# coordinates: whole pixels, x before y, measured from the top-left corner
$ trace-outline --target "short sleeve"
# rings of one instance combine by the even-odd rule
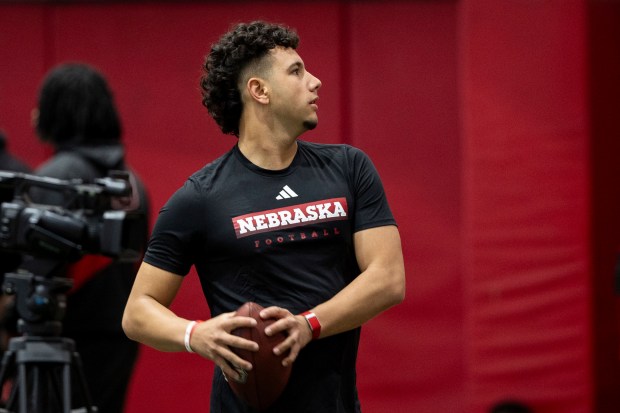
[[[160,211],[151,236],[145,255],[144,261],[159,268],[180,275],[186,275],[195,261],[195,246],[200,245],[200,231],[204,226],[204,210],[199,191],[196,184],[189,179],[180,189],[175,192]]]
[[[349,167],[352,175],[351,179],[355,201],[354,230],[356,232],[365,229],[382,226],[397,224],[390,209],[380,177],[375,167],[369,157],[363,152],[357,148],[349,147]]]

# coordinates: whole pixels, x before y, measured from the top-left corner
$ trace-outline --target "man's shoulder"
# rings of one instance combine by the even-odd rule
[[[324,143],[314,142],[303,140],[297,140],[299,147],[305,150],[328,151],[345,151],[353,148],[351,145],[342,143]]]
[[[299,140],[298,143],[302,152],[312,153],[320,157],[326,157],[335,160],[340,160],[344,162],[354,162],[358,158],[367,156],[362,150],[349,144],[341,143],[318,143]]]
[[[335,155],[349,156],[356,153],[361,153],[362,151],[358,148],[349,144],[341,143],[321,143],[298,140],[299,147],[303,151],[314,152],[318,154],[330,155],[334,156]]]
[[[205,191],[213,187],[216,183],[222,171],[231,160],[232,151],[229,151],[210,162],[194,172],[189,176],[181,188],[190,189],[192,192],[204,194]]]
[[[203,177],[208,176],[227,164],[231,159],[232,154],[233,156],[233,150],[231,150],[210,161],[194,172],[189,178],[196,177]]]

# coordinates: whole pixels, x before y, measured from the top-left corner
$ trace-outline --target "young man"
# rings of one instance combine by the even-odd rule
[[[296,49],[299,40],[295,32],[283,26],[257,22],[238,25],[211,47],[202,80],[203,102],[224,133],[239,137],[233,149],[194,174],[162,209],[125,311],[123,325],[128,336],[163,351],[193,351],[217,364],[211,396],[211,413],[252,412],[233,395],[223,376],[234,379],[239,376],[231,364],[249,370],[253,366],[231,352],[231,348],[257,350],[257,344],[230,334],[234,328],[252,326],[255,320],[234,315],[235,310],[249,300],[266,307],[260,317],[279,319],[266,332],[269,336],[283,330],[288,338],[273,351],[287,356],[283,361],[293,367],[288,387],[268,412],[359,412],[355,366],[361,324],[403,300],[405,291],[404,267],[399,235],[378,175],[369,159],[361,151],[345,145],[321,145],[298,140],[299,136],[317,125],[319,79],[308,72]],[[168,309],[191,265],[195,265],[213,318],[197,324],[176,315]]]

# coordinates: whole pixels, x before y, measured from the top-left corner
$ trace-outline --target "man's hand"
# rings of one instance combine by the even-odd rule
[[[226,377],[238,379],[240,374],[232,367],[236,366],[248,371],[252,370],[252,365],[234,353],[230,348],[237,348],[245,350],[254,351],[258,351],[258,344],[252,341],[241,338],[231,334],[231,331],[243,327],[252,327],[256,326],[256,320],[249,317],[235,316],[235,312],[225,313],[198,324],[195,328],[191,337],[190,345],[193,351],[198,354],[213,361],[215,364],[221,368]]]
[[[266,336],[272,336],[280,332],[285,332],[287,338],[281,343],[274,348],[274,354],[279,355],[289,353],[287,357],[283,359],[282,365],[287,366],[293,363],[299,354],[300,350],[306,346],[312,340],[312,334],[304,317],[300,315],[295,316],[289,311],[280,307],[273,306],[265,309],[260,313],[261,318],[266,319],[277,319],[265,331]]]

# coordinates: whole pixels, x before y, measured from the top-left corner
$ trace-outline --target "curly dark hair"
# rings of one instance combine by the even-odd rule
[[[222,36],[217,43],[213,44],[203,66],[203,74],[200,80],[200,85],[202,93],[202,102],[221,129],[224,134],[239,136],[239,122],[243,108],[238,83],[240,74],[251,63],[256,62],[277,46],[296,49],[299,43],[299,37],[295,31],[283,25],[266,23],[262,21],[238,24],[231,30]]]

